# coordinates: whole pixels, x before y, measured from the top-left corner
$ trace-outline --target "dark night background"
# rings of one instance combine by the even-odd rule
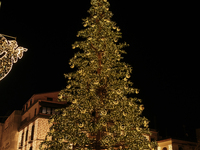
[[[120,28],[123,36],[120,42],[126,41],[130,46],[125,48],[127,55],[124,55],[124,61],[132,65],[133,71],[131,79],[134,83],[134,87],[140,88],[140,94],[137,96],[142,99],[145,106],[144,114],[150,121],[150,127],[155,128],[163,138],[172,137],[191,139],[195,137],[195,129],[200,127],[199,90],[199,79],[200,75],[199,70],[199,57],[197,43],[197,11],[196,4],[180,2],[170,1],[149,2],[128,0],[108,0],[111,5],[110,9],[114,15],[112,19]],[[79,30],[84,29],[81,19],[85,18],[90,15],[87,12],[90,6],[90,0],[64,1],[39,1],[1,0],[2,4],[0,11],[0,33],[16,37],[19,45],[29,49],[24,54],[23,58],[16,63],[11,71],[0,83],[0,121],[4,122],[7,116],[17,109],[21,109],[23,105],[33,94],[56,91],[63,89],[66,85],[66,81],[63,74],[73,71],[68,64],[69,60],[78,49],[72,50],[71,45],[77,40],[82,40],[75,36]],[[187,138],[186,133],[189,135]]]

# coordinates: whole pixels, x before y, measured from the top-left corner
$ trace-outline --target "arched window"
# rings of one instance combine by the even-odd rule
[[[165,147],[161,150],[167,150],[167,148]]]

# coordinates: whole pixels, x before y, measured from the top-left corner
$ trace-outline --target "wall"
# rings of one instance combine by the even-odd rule
[[[45,139],[47,132],[48,132],[51,125],[51,124],[48,123],[48,119],[42,118],[38,118],[33,122],[31,123],[23,129],[19,131],[18,141],[17,148],[21,147],[21,149],[22,150],[29,150],[32,145],[32,150],[39,150],[39,146],[41,142]],[[32,142],[30,142],[31,130],[33,125],[35,126],[34,130],[34,134]],[[26,136],[26,132],[28,128],[28,139],[29,140],[25,141]],[[24,131],[23,142],[22,146],[21,146],[22,134]]]
[[[35,115],[35,108],[36,110],[36,116],[38,114],[39,110],[39,103],[35,103],[34,105],[30,107],[28,111],[23,114],[21,119],[22,123],[23,121],[26,122],[27,122],[32,119]]]
[[[0,123],[0,150],[1,150],[1,144],[2,136],[3,132],[2,134],[3,131],[3,127],[5,125],[2,123]]]
[[[173,146],[173,150],[179,150],[180,146],[183,150],[194,150],[197,144],[196,142],[185,141],[181,140],[173,139],[172,142]]]
[[[170,139],[172,138],[168,139],[157,141],[158,145],[158,149],[157,147],[158,150],[163,150],[163,148],[165,148],[166,146],[167,150],[173,150],[172,147],[172,139]]]
[[[33,150],[38,150],[39,148],[40,143],[44,140],[47,134],[47,132],[48,132],[51,125],[51,124],[48,123],[48,119],[40,118],[38,118],[35,122],[36,130],[36,134],[35,132],[37,140],[35,144],[36,148],[36,149],[34,148]]]
[[[19,110],[15,110],[6,120],[4,124],[4,128],[3,129],[1,150],[15,150],[17,149],[18,135],[18,129],[20,125],[21,119],[21,111]]]

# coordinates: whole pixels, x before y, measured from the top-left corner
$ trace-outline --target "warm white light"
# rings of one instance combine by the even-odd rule
[[[169,150],[172,150],[172,145],[170,145],[172,144],[168,145]]]
[[[18,45],[16,41],[17,40],[7,40],[1,33],[0,36],[0,81],[11,71],[13,64],[17,62],[18,58],[21,59],[23,55],[24,54],[22,53],[27,51],[27,49],[22,47],[18,47]]]

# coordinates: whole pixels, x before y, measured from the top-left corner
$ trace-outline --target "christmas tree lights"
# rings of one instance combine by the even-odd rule
[[[70,105],[69,107],[58,109],[56,115],[53,115],[49,121],[54,124],[50,128],[45,141],[41,143],[41,149],[48,150],[65,150],[69,149],[78,150],[114,150],[118,149],[125,150],[147,150],[156,148],[156,143],[149,141],[146,137],[150,135],[148,124],[149,122],[147,118],[141,116],[144,107],[141,103],[141,99],[130,97],[130,94],[139,94],[139,89],[132,87],[133,83],[129,80],[132,72],[132,67],[128,64],[120,60],[124,58],[120,55],[127,53],[122,48],[129,45],[125,43],[118,43],[118,39],[122,37],[121,34],[120,29],[115,22],[111,21],[112,13],[109,9],[110,3],[106,0],[91,0],[91,6],[89,10],[90,16],[83,20],[84,29],[78,32],[77,37],[82,37],[86,39],[85,41],[77,41],[72,45],[72,49],[78,48],[84,51],[75,53],[74,57],[70,59],[69,66],[77,71],[66,74],[64,75],[68,80],[67,86],[59,94],[59,101],[67,101]],[[53,140],[47,140],[49,136]]]
[[[0,36],[0,80],[2,80],[11,70],[14,62],[15,64],[18,60],[18,58],[21,59],[23,55],[23,52],[26,52],[27,50],[26,48],[20,47],[18,45],[16,41],[17,40],[7,40],[1,33]]]

